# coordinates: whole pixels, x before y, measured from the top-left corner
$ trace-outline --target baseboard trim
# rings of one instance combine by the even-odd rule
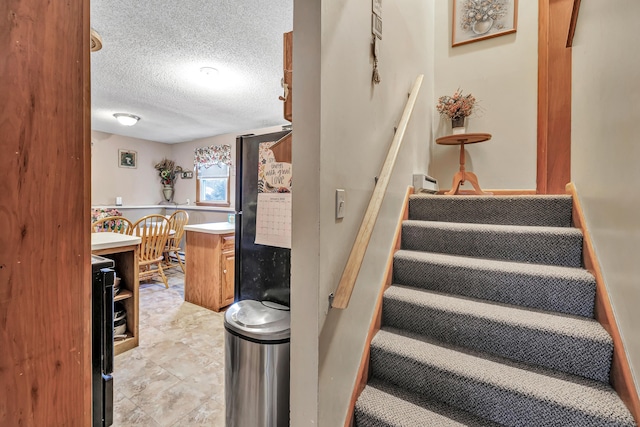
[[[355,404],[358,398],[368,381],[369,377],[369,367],[370,345],[373,338],[380,329],[381,325],[382,307],[383,294],[393,281],[393,260],[395,252],[399,250],[401,246],[402,222],[408,219],[409,209],[409,196],[414,193],[414,188],[409,186],[406,192],[401,214],[399,217],[394,236],[394,243],[387,261],[384,279],[377,300],[372,321],[367,336],[361,360],[346,417],[344,427],[349,427],[353,425]]]
[[[565,191],[573,197],[572,223],[583,232],[583,262],[586,269],[595,276],[596,284],[595,318],[613,338],[614,349],[610,375],[610,382],[633,416],[636,422],[640,426],[640,402],[622,340],[614,315],[609,297],[589,232],[587,228],[583,211],[577,193],[577,189],[573,183],[568,183]]]

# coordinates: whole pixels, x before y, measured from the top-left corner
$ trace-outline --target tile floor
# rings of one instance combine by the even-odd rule
[[[134,426],[138,427],[175,426],[224,426],[224,338],[223,315],[184,301],[184,274],[178,269],[173,269],[167,275],[170,286],[167,290],[162,282],[148,281],[140,284],[140,346],[115,357],[114,371],[114,427]]]

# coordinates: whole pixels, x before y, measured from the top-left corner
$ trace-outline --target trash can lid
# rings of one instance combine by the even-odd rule
[[[273,302],[267,301],[244,300],[231,305],[225,314],[224,321],[225,327],[235,332],[239,335],[263,341],[278,341],[290,338],[290,312],[288,307]]]

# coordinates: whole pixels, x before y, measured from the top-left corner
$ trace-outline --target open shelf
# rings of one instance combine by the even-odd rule
[[[114,298],[114,302],[115,302],[127,299],[133,297],[133,292],[127,289],[121,289],[121,290]]]
[[[114,355],[118,355],[126,351],[136,347],[138,344],[136,339],[128,330],[126,333],[126,338],[122,339],[118,339],[114,341]]]
[[[92,253],[112,259],[115,263],[116,276],[121,278],[120,292],[114,296],[114,302],[120,302],[127,313],[126,324],[127,327],[126,338],[114,341],[114,354],[117,355],[138,346],[139,342],[139,315],[138,310],[139,300],[138,254],[139,248],[137,244],[136,245],[122,246],[101,249],[92,251]]]

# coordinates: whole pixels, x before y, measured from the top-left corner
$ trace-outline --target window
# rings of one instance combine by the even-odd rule
[[[208,168],[202,167],[198,167],[196,171],[197,179],[196,183],[197,189],[197,204],[206,205],[229,206],[229,166],[225,164],[213,165]]]
[[[230,207],[230,184],[231,146],[227,145],[214,145],[212,146],[199,148],[195,149],[194,165],[196,173],[196,204],[200,205],[221,206]]]

